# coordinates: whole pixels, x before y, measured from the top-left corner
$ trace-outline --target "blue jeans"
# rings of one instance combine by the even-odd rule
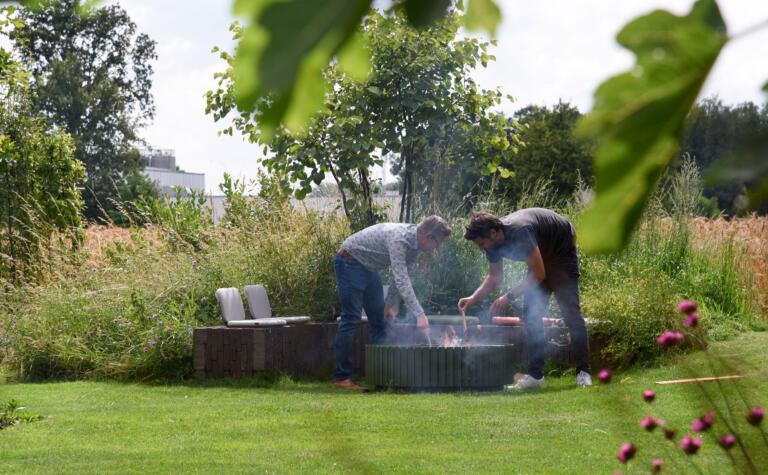
[[[334,349],[336,364],[333,380],[337,381],[349,378],[352,371],[352,363],[350,355],[353,340],[361,321],[361,312],[363,308],[367,315],[370,328],[371,344],[383,344],[386,339],[386,326],[383,318],[384,298],[381,278],[378,272],[370,272],[357,262],[337,254],[334,260],[334,268],[341,307],[341,318],[335,338]]]

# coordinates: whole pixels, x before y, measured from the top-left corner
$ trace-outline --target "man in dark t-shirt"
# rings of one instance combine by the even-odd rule
[[[516,383],[515,388],[527,388],[543,386],[544,381],[543,372],[546,344],[542,321],[550,296],[554,294],[565,322],[570,331],[572,348],[577,369],[577,384],[584,386],[591,385],[588,338],[585,324],[580,308],[578,289],[579,266],[575,244],[575,231],[573,225],[565,218],[550,210],[542,208],[530,208],[517,211],[500,219],[489,213],[479,212],[473,214],[466,227],[465,239],[472,241],[485,252],[489,263],[489,273],[481,284],[471,296],[459,299],[458,308],[464,312],[475,303],[490,294],[503,280],[503,258],[525,262],[528,267],[528,274],[522,282],[494,301],[490,308],[491,313],[501,313],[518,297],[524,297],[523,315],[526,331],[529,369],[527,374]]]

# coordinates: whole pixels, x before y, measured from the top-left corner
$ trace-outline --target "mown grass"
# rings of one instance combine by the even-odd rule
[[[293,382],[286,379],[203,381],[164,385],[123,384],[112,382],[65,382],[38,384],[0,383],[0,400],[17,398],[31,411],[45,417],[42,421],[17,425],[0,432],[0,473],[78,473],[190,472],[195,473],[277,472],[366,473],[398,472],[441,473],[611,473],[618,470],[628,473],[648,473],[652,458],[662,458],[669,473],[696,473],[695,463],[706,473],[732,473],[731,461],[711,437],[725,432],[721,419],[728,416],[720,398],[713,398],[718,407],[712,432],[704,435],[704,445],[698,454],[690,457],[667,443],[659,432],[645,433],[636,422],[648,413],[666,419],[667,425],[678,429],[676,440],[689,433],[691,421],[713,406],[693,385],[654,385],[654,381],[709,374],[704,354],[696,352],[666,367],[614,374],[614,383],[584,389],[576,387],[572,376],[549,377],[545,389],[521,394],[504,393],[416,394],[385,392],[358,394],[332,389],[327,382]],[[768,333],[750,333],[715,345],[711,353],[738,358],[738,369],[745,379],[721,383],[731,401],[739,401],[742,393],[750,404],[766,406],[768,354]],[[768,468],[768,454],[760,433],[743,420],[743,404],[739,402],[732,417],[757,467]],[[615,459],[620,444],[631,441],[640,448],[628,468]],[[641,391],[653,387],[658,393],[652,406],[642,401]],[[705,386],[712,396],[718,386]]]

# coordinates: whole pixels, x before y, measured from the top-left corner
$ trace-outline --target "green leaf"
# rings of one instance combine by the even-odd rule
[[[579,234],[581,247],[588,253],[611,252],[621,249],[628,241],[645,208],[648,198],[662,173],[677,153],[685,118],[727,39],[724,24],[715,0],[699,0],[687,16],[679,17],[660,10],[636,19],[624,27],[617,37],[618,42],[636,54],[637,62],[631,71],[608,79],[596,91],[593,111],[583,119],[578,128],[579,135],[597,138],[599,148],[595,158],[596,199],[581,217]]]
[[[278,2],[266,0],[239,0],[235,5],[235,12],[251,14],[253,21],[244,31],[237,48],[233,72],[238,106],[242,110],[254,110],[259,102],[270,95],[272,101],[260,121],[265,141],[269,141],[280,122],[284,120],[289,128],[303,125],[312,113],[321,106],[326,88],[322,71],[352,35],[370,6],[370,0],[293,0]],[[344,66],[350,68],[351,73],[358,74],[360,70],[360,52],[351,47],[343,52]]]
[[[430,25],[442,18],[446,17],[448,10],[451,5],[451,0],[405,0],[403,6],[405,10],[409,23],[414,26],[422,28]]]
[[[501,21],[501,12],[497,4],[492,0],[469,0],[468,6],[464,18],[464,26],[471,31],[485,31],[489,32],[491,36],[495,36],[496,29]]]

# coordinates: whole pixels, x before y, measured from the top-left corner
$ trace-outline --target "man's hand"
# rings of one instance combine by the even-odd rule
[[[499,314],[503,313],[511,303],[509,299],[505,294],[500,297],[493,302],[489,310],[491,314]]]
[[[389,304],[385,304],[385,306],[383,310],[383,319],[386,324],[388,322],[386,321],[394,322],[395,318],[394,312]]]
[[[426,313],[422,313],[417,316],[417,330],[424,335],[427,340],[429,340],[429,322],[425,314]]]
[[[466,298],[461,298],[458,302],[458,307],[461,312],[466,312],[469,308],[470,307],[475,304],[475,300],[471,297],[464,297]]]

